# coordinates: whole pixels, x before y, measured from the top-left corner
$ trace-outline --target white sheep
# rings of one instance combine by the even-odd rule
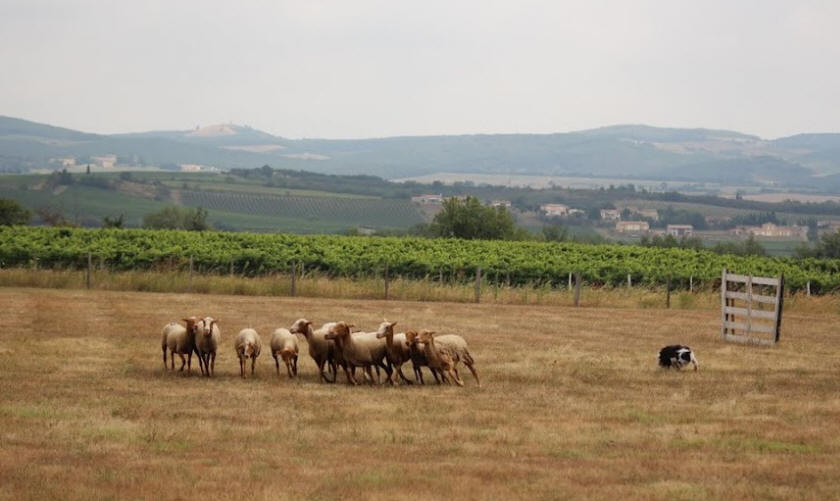
[[[239,359],[240,369],[240,376],[245,378],[245,367],[247,359],[251,358],[251,375],[255,375],[255,360],[260,355],[261,349],[261,340],[258,334],[254,329],[247,328],[240,331],[234,340],[234,347]]]
[[[171,365],[171,370],[174,370],[175,358],[176,353],[180,356],[182,363],[180,370],[182,373],[186,364],[187,368],[187,373],[191,372],[191,360],[194,349],[194,345],[196,330],[197,319],[195,316],[182,319],[185,323],[186,327],[175,322],[171,322],[162,328],[162,338],[161,342],[163,357],[164,368],[166,369],[167,365],[167,349],[170,353]],[[185,361],[185,354],[187,357]]]
[[[321,328],[314,330],[311,322],[304,318],[300,318],[293,323],[289,330],[293,334],[298,334],[303,335],[307,342],[309,353],[319,370],[319,380],[323,382],[334,383],[336,379],[337,371],[337,364],[343,363],[341,356],[334,342],[325,339],[325,335],[336,322],[325,323]],[[333,376],[330,380],[323,371],[326,364],[328,372]]]
[[[278,328],[272,334],[270,341],[271,352],[275,362],[278,378],[280,374],[278,352],[286,365],[289,378],[297,376],[297,363],[299,350],[297,338],[288,329],[282,328]]]
[[[350,369],[354,372],[356,367],[362,367],[369,381],[373,383],[372,367],[382,367],[390,380],[392,372],[390,366],[386,363],[385,342],[377,337],[375,332],[363,332],[351,334],[350,329],[353,325],[342,321],[334,324],[324,337],[329,340],[333,340],[340,351],[345,365],[343,367],[349,384],[359,385]]]
[[[198,356],[202,374],[209,377],[214,374],[215,360],[217,351],[221,341],[221,332],[218,324],[219,320],[208,316],[198,322],[196,331],[195,342],[195,350]]]
[[[384,338],[386,342],[386,356],[388,361],[399,376],[404,384],[412,384],[412,382],[405,377],[401,369],[401,365],[411,359],[410,349],[406,339],[406,333],[394,333],[394,327],[397,322],[388,322],[387,320],[381,323],[376,335],[379,339]],[[390,384],[394,384],[393,372],[387,377]]]

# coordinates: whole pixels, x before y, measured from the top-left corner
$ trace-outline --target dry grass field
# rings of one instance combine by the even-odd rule
[[[16,288],[0,289],[0,499],[191,499],[570,499],[782,499],[815,500],[840,499],[840,342],[837,312],[785,314],[781,344],[772,348],[745,347],[719,341],[719,310],[572,308],[555,306],[287,298]],[[240,380],[231,340],[240,327],[255,326],[267,344],[270,328],[288,326],[300,315],[316,322],[345,319],[371,331],[385,317],[399,322],[398,327],[425,327],[466,336],[483,380],[480,389],[465,369],[466,387],[354,387],[320,384],[303,343],[298,381],[275,377],[271,355],[265,347],[254,379]],[[160,329],[167,321],[194,314],[218,316],[224,332],[214,379],[165,373],[161,359]],[[680,342],[694,347],[701,365],[699,372],[657,370],[654,356],[662,345]]]

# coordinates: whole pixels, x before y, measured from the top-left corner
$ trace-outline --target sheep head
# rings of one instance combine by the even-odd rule
[[[213,318],[208,316],[201,320],[203,330],[202,333],[205,337],[209,337],[212,335],[214,327],[218,323],[218,319]]]
[[[418,332],[413,330],[409,330],[405,332],[406,340],[407,344],[412,345],[416,345],[419,341],[418,336],[419,338]]]
[[[197,330],[197,323],[199,320],[196,316],[190,316],[192,317],[183,318],[182,321],[184,321],[186,325],[187,332],[192,335],[195,335]]]
[[[349,324],[343,321],[339,321],[334,324],[328,331],[325,335],[325,339],[330,339],[335,340],[348,338],[350,335],[350,328],[354,326],[353,324]]]
[[[244,358],[248,358],[252,357],[255,352],[255,348],[254,344],[250,342],[246,342],[244,346],[243,347],[243,354]]]
[[[419,335],[419,341],[423,343],[432,343],[435,332],[434,331],[426,330],[422,330]]]
[[[386,337],[393,336],[393,328],[397,322],[389,322],[385,319],[380,325],[376,335],[377,338],[381,338]]]
[[[306,337],[308,337],[312,323],[312,322],[304,318],[300,318],[294,322],[290,328],[290,333],[295,334],[300,334]]]

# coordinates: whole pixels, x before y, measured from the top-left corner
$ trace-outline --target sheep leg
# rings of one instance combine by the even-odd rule
[[[192,351],[190,351],[187,356],[187,372],[191,374],[191,369]]]
[[[252,355],[251,358],[251,363],[252,361],[251,368],[251,375],[253,376],[255,373],[255,362],[256,356]]]
[[[212,376],[215,372],[215,361],[216,355],[215,351],[209,354],[208,357],[211,361],[211,363],[210,367],[211,367],[210,373]]]
[[[240,377],[243,378],[245,377],[244,372],[244,357],[240,356],[239,358],[240,372]]]
[[[369,379],[371,385],[375,384],[374,383],[373,378],[373,371],[370,365],[368,365],[364,367],[364,371],[367,376]],[[379,378],[379,373],[378,366],[376,366],[377,372],[377,384],[381,384]]]
[[[319,377],[321,382],[335,382],[333,381],[329,381],[326,377],[324,370],[325,361],[320,361],[316,360],[316,362],[319,372]]]
[[[352,367],[352,374],[348,367],[346,363],[342,365],[347,379],[348,384],[354,385],[358,385],[359,384],[355,378],[354,376],[355,370],[355,366]]]
[[[468,364],[464,363],[471,372],[476,380],[478,386],[480,386],[480,382],[479,377],[475,369],[472,364]]]
[[[164,368],[166,371],[167,367],[167,348],[165,347],[163,347],[163,362]]]
[[[458,386],[464,386],[464,384],[459,375],[454,367],[452,367],[448,369],[450,374],[453,378],[455,382]]]
[[[179,370],[179,372],[183,372],[186,365],[186,360],[183,354],[180,353],[178,354],[181,360],[182,364]]]
[[[275,361],[276,371],[278,377],[280,377],[279,361],[277,356],[276,353],[273,353],[272,355]]]
[[[174,365],[175,361],[174,350],[171,350],[170,353],[170,365],[171,363],[170,370],[173,371],[174,371]]]
[[[289,378],[291,378],[293,377],[292,370],[292,362],[290,359],[286,359],[285,362]]]
[[[293,360],[293,370],[294,376],[297,376],[297,371],[298,373],[297,367],[298,357],[296,354]]]
[[[410,385],[414,383],[407,378],[406,377],[402,371],[401,366],[402,365],[398,365],[397,367],[396,365],[396,371],[401,379],[403,383]]]

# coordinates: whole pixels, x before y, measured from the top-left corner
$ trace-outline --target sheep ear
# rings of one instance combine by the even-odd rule
[[[356,326],[355,325],[355,324],[350,323],[346,323],[348,324],[345,324],[348,329]]]
[[[390,325],[390,327],[394,327],[397,323],[396,320],[395,322],[391,322]]]

